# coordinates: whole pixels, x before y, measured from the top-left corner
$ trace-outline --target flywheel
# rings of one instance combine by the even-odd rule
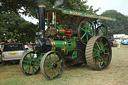
[[[95,30],[94,23],[89,20],[83,19],[80,23],[78,28],[77,31],[78,34],[77,35],[79,40],[85,45],[86,45],[88,41],[91,37],[95,36]]]

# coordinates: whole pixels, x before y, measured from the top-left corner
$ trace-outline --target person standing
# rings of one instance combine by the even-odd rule
[[[120,40],[116,43],[118,43],[117,47],[119,50],[120,47],[121,39],[118,39]]]

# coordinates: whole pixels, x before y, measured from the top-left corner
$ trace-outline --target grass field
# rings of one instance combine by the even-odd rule
[[[0,66],[0,85],[128,85],[128,45],[121,45],[121,47],[122,48],[118,49],[115,47],[112,48],[113,54],[112,60],[110,65],[107,69],[100,71],[96,71],[89,68],[88,67],[87,65],[83,65],[80,67],[74,68],[76,67],[65,67],[64,72],[60,78],[53,80],[47,80],[43,75],[41,72],[39,74],[31,76],[26,76],[22,73],[20,69],[19,64],[9,64],[5,66],[4,67],[1,63]]]

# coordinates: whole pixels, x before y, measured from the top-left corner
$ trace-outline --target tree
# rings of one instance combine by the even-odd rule
[[[35,25],[31,23],[26,21],[21,17],[14,12],[13,11],[9,13],[5,12],[4,14],[0,14],[1,18],[0,16],[0,22],[1,20],[0,25],[0,31],[1,29],[0,34],[0,38],[4,41],[9,40],[7,39],[17,40],[17,41],[25,43],[27,40],[27,42],[34,41],[35,37],[35,33],[37,29],[37,25]]]
[[[127,24],[128,20],[128,16],[126,16],[120,13],[115,10],[108,10],[104,12],[103,11],[102,15],[107,17],[111,17],[116,19],[116,21],[100,21],[105,25],[107,25],[105,26],[110,28],[108,29],[110,29],[112,33],[126,34],[128,34],[128,22]]]
[[[0,3],[1,3],[0,8],[0,12],[2,12],[0,13],[13,11],[17,14],[22,13],[23,14],[31,16],[32,15],[33,16],[37,13],[36,9],[37,7],[36,0],[1,0]]]

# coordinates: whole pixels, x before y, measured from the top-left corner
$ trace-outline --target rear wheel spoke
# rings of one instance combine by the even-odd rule
[[[79,27],[77,31],[78,35],[77,33],[79,39],[82,43],[86,45],[89,39],[94,36],[95,32],[94,34],[94,25],[88,20],[85,19],[81,21],[79,25]]]
[[[88,56],[88,58],[86,58],[87,63],[89,66],[90,67],[94,69],[101,70],[105,68],[107,68],[110,63],[111,59],[111,54],[112,56],[111,51],[111,47],[108,43],[108,39],[104,37],[100,36],[102,37],[96,36],[92,38],[91,37],[91,41],[90,39],[86,47],[86,56]],[[107,46],[104,45],[107,43]],[[92,45],[92,49],[91,47]]]

